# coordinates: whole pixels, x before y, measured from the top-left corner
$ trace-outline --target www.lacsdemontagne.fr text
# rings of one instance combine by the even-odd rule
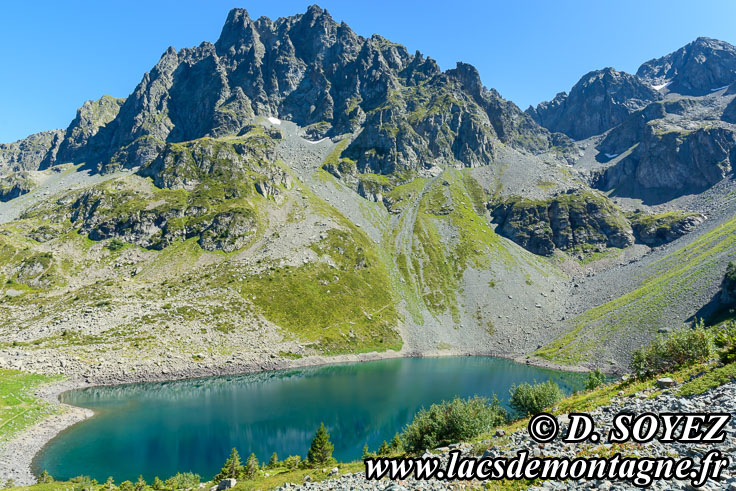
[[[441,480],[533,480],[537,479],[562,481],[570,479],[625,481],[640,487],[649,486],[654,480],[690,480],[693,487],[701,487],[708,479],[718,479],[730,462],[718,451],[711,451],[698,461],[688,457],[676,459],[670,457],[638,458],[623,457],[619,454],[609,457],[591,457],[570,459],[565,457],[530,457],[527,450],[519,451],[515,457],[481,458],[463,457],[459,450],[451,450],[446,468],[442,466],[441,460],[437,457],[419,458],[395,458],[381,457],[364,459],[367,480],[377,480],[387,477],[393,480],[402,480],[412,477],[418,480],[436,479]]]
[[[530,457],[528,450],[521,450],[513,457],[489,457],[477,458],[463,455],[459,450],[451,450],[445,467],[439,457],[415,458],[399,458],[377,457],[364,460],[367,480],[377,480],[387,477],[393,480],[402,480],[412,477],[417,480],[434,479],[452,481],[474,480],[483,481],[506,480],[603,480],[627,482],[639,487],[646,487],[656,480],[689,480],[692,486],[701,488],[709,479],[719,479],[729,465],[729,459],[717,450],[710,451],[696,461],[690,457],[627,457],[617,453],[610,457]],[[725,440],[725,427],[733,415],[726,413],[644,413],[639,415],[623,412],[614,417],[613,426],[608,436],[608,442],[623,443],[629,441],[644,443],[656,439],[663,443],[679,442],[688,443],[719,443]],[[568,443],[597,442],[602,438],[595,430],[595,422],[588,413],[570,413],[568,417],[567,431],[561,441]],[[550,442],[558,436],[560,430],[556,416],[541,412],[530,419],[527,429],[532,439],[538,442]]]

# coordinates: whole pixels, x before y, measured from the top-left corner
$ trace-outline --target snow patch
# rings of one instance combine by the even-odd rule
[[[267,118],[269,122],[275,125],[279,125],[281,124],[281,120],[278,119],[273,117],[269,117]]]
[[[329,137],[325,137],[320,140],[316,141],[306,140],[311,144],[318,144],[323,142],[329,139],[327,138]]]
[[[613,154],[605,153],[605,155],[608,159],[612,159],[618,156],[620,154]]]
[[[722,87],[710,89],[711,92],[714,92],[722,90],[728,88],[726,87],[730,87],[727,85]]]
[[[658,85],[652,85],[651,87],[656,90],[658,91],[666,87],[671,84],[671,81],[667,81],[666,83]]]

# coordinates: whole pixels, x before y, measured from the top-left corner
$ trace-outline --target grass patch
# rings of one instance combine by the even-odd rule
[[[736,379],[736,363],[732,363],[722,367],[716,368],[682,385],[679,391],[679,396],[689,396],[698,395],[706,392],[711,389],[719,387]]]
[[[373,243],[360,230],[329,230],[326,238],[312,245],[312,249],[325,260],[293,268],[270,267],[261,273],[246,277],[241,284],[241,294],[256,305],[268,319],[282,327],[299,339],[313,342],[316,348],[323,353],[340,353],[397,350],[401,348],[401,340],[395,328],[398,323],[398,313],[395,307],[396,302],[386,268],[375,251]]]
[[[40,421],[51,413],[50,405],[31,394],[32,390],[40,385],[61,379],[56,377],[26,373],[16,370],[0,369],[0,443],[4,443],[22,430]]]

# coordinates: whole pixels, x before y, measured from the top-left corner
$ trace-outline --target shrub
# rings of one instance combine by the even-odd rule
[[[289,470],[293,470],[297,468],[301,465],[302,461],[301,457],[298,455],[294,456],[290,456],[286,458],[283,462],[283,466]]]
[[[325,428],[323,423],[321,423],[320,427],[317,431],[312,441],[307,457],[307,461],[309,465],[314,467],[326,465],[334,462],[332,454],[334,447],[330,441],[330,437]]]
[[[109,250],[113,252],[117,251],[121,249],[125,246],[124,242],[116,238],[113,238],[106,246]]]
[[[736,322],[732,321],[729,321],[718,331],[714,338],[714,343],[719,349],[718,355],[720,360],[723,364],[729,364],[736,361]]]
[[[592,370],[594,371],[589,372],[584,386],[586,390],[592,390],[604,384],[605,380],[605,375],[598,369]]]
[[[429,409],[421,409],[415,416],[412,422],[404,429],[402,436],[403,448],[409,452],[416,452],[426,449],[434,448],[454,442],[470,439],[495,427],[506,422],[506,413],[495,396],[490,400],[478,396],[465,400],[458,398],[453,400],[431,405]]]
[[[164,486],[165,489],[195,489],[199,487],[200,481],[200,475],[189,472],[184,473],[178,473],[165,481]]]
[[[640,378],[677,369],[692,364],[708,360],[712,353],[711,341],[701,322],[693,329],[683,329],[676,331],[668,337],[659,337],[647,346],[633,352],[629,368]]]
[[[551,406],[560,400],[564,395],[562,391],[555,382],[550,380],[543,383],[536,383],[532,385],[528,383],[524,383],[518,386],[512,386],[510,393],[511,397],[509,403],[512,408],[518,413],[523,416],[531,415],[540,413],[546,408]]]

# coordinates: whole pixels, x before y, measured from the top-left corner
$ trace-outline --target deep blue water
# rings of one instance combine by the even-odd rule
[[[85,389],[68,392],[61,397],[64,402],[95,410],[95,416],[63,432],[46,446],[34,462],[35,471],[45,469],[58,480],[86,474],[103,482],[110,475],[118,482],[136,479],[140,473],[149,481],[156,475],[165,478],[178,472],[193,471],[208,479],[218,472],[232,447],[237,447],[243,459],[253,451],[260,460],[267,460],[275,450],[280,458],[298,454],[305,457],[311,438],[321,422],[325,423],[335,447],[334,456],[342,462],[359,458],[365,443],[374,451],[384,439],[389,440],[408,423],[421,407],[457,396],[464,397],[475,395],[490,396],[496,393],[505,405],[512,384],[553,379],[567,392],[582,388],[583,375],[539,368],[492,357],[443,357],[439,358],[406,358],[227,377]]]

